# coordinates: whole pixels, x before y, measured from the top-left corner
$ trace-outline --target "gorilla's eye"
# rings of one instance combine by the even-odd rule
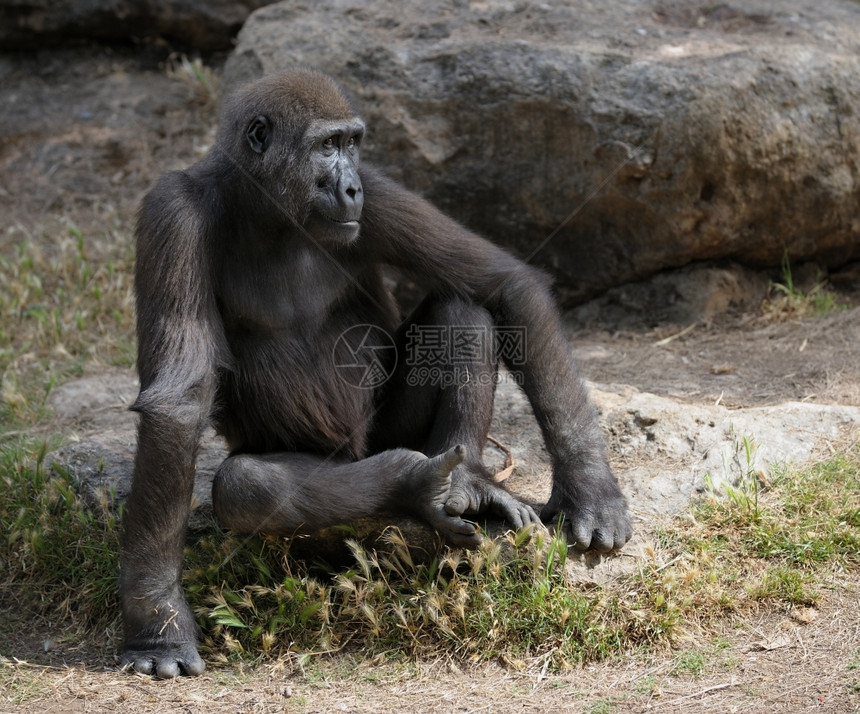
[[[323,147],[327,149],[333,149],[335,146],[335,138],[333,137],[328,137],[323,143]]]
[[[347,145],[349,149],[355,148],[356,144],[356,142],[355,137],[350,137]]]

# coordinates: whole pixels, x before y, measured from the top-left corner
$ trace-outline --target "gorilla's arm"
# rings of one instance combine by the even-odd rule
[[[125,627],[123,662],[144,673],[154,672],[163,677],[199,673],[205,667],[196,650],[196,623],[183,595],[180,582],[184,542],[194,478],[196,452],[200,435],[207,421],[214,395],[217,354],[222,338],[210,283],[200,202],[186,174],[176,173],[164,176],[142,205],[137,230],[136,285],[137,299],[138,367],[141,381],[140,393],[132,408],[139,413],[139,437],[132,490],[128,499],[124,528],[120,589]]]
[[[360,170],[365,196],[360,242],[363,251],[375,253],[379,260],[398,267],[429,289],[463,294],[484,305],[491,313],[497,326],[526,327],[526,358],[522,365],[507,364],[511,371],[522,374],[523,386],[535,412],[553,462],[552,496],[540,515],[546,521],[553,521],[563,513],[571,540],[581,549],[612,550],[626,543],[632,532],[626,502],[610,469],[595,412],[561,329],[558,311],[543,274],[451,220],[427,202],[368,167]]]

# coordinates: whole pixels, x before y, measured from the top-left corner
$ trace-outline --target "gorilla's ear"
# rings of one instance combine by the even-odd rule
[[[257,153],[263,153],[268,147],[270,143],[270,133],[271,125],[269,119],[263,115],[258,115],[250,124],[246,132],[246,137],[251,148]]]

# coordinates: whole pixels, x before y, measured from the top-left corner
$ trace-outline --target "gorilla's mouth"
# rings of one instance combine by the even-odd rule
[[[358,219],[344,219],[344,217],[336,217],[317,211],[312,213],[304,228],[319,239],[329,238],[340,242],[345,241],[350,242],[357,237],[360,230],[360,223]]]
[[[340,217],[340,218],[329,215],[322,212],[318,212],[317,215],[328,223],[333,224],[338,227],[349,228],[353,228],[358,226],[359,222],[358,218],[346,218]]]

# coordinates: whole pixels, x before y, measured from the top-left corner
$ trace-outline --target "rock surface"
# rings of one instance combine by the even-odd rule
[[[198,0],[170,0],[164,3],[153,0],[0,0],[0,48],[42,48],[46,44],[69,38],[90,38],[113,41],[134,38],[163,36],[187,46],[207,50],[229,49],[236,34],[251,11],[264,5],[272,0],[216,0],[209,2]]]
[[[395,4],[379,0],[331,0],[310,4],[289,1],[265,7],[249,17],[225,71],[226,87],[295,64],[309,64],[332,74],[354,95],[370,126],[365,155],[394,176],[473,228],[514,248],[519,254],[554,271],[571,302],[663,269],[705,259],[731,258],[747,265],[778,265],[786,251],[793,261],[814,258],[831,268],[860,255],[860,3],[835,0],[758,0],[754,3],[710,4],[688,1],[623,0],[607,3],[411,0]]]
[[[731,410],[719,405],[683,404],[665,397],[640,392],[633,387],[601,386],[592,389],[619,481],[630,502],[636,536],[618,557],[570,553],[571,575],[600,582],[632,567],[654,520],[680,511],[705,492],[707,481],[716,489],[755,478],[766,485],[773,465],[808,460],[822,444],[842,438],[846,430],[857,430],[860,425],[860,407],[798,403]],[[135,416],[126,410],[136,394],[136,380],[130,372],[115,372],[66,383],[52,393],[51,404],[57,417],[67,425],[74,425],[79,439],[48,455],[47,462],[56,471],[69,472],[80,495],[96,510],[108,503],[125,501],[131,485],[135,444]],[[510,452],[516,469],[505,485],[520,498],[538,506],[549,497],[550,467],[542,438],[524,394],[509,380],[499,383],[491,435]],[[198,461],[192,505],[191,529],[204,528],[212,523],[211,484],[214,471],[226,454],[221,440],[210,432],[204,439]],[[436,552],[439,540],[433,531],[407,518],[365,519],[350,528],[349,535],[370,544],[378,544],[386,526],[396,525],[416,551]],[[294,540],[295,553],[336,562],[348,557],[342,528]],[[505,455],[499,447],[489,443],[484,456],[489,466],[499,472],[505,465]],[[489,533],[499,534],[505,530],[503,523],[488,523]],[[747,458],[744,439],[751,445],[751,457]]]

